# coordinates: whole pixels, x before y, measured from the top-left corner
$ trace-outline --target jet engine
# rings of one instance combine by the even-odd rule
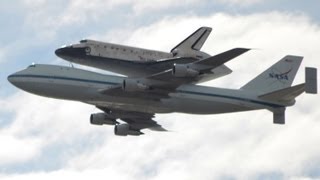
[[[91,114],[90,119],[90,123],[94,125],[101,125],[105,124],[109,125],[113,125],[117,124],[117,121],[115,119],[109,118],[107,114],[105,113],[94,113],[96,114]]]
[[[138,80],[134,79],[124,79],[122,85],[122,89],[125,91],[143,91],[149,89],[149,86],[143,83]]]
[[[138,130],[134,130],[130,129],[130,125],[128,124],[118,124],[120,125],[116,125],[114,129],[115,136],[116,135],[121,136],[125,136],[129,135],[138,136],[144,134]]]
[[[195,70],[190,67],[190,65],[180,64],[175,64],[172,70],[172,74],[176,77],[195,77],[199,75],[200,74],[199,71]]]

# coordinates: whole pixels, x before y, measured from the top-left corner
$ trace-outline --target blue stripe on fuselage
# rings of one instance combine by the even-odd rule
[[[199,95],[215,97],[222,98],[237,100],[248,102],[252,103],[259,104],[272,107],[275,108],[277,108],[284,107],[284,106],[276,104],[265,102],[249,99],[238,97],[223,95],[207,93],[199,92],[190,91],[182,90],[177,90],[177,92],[189,94]]]
[[[77,78],[65,77],[53,76],[39,75],[19,74],[17,75],[11,75],[7,78],[16,77],[27,77],[36,78],[49,79],[53,79],[68,80],[82,82],[96,83],[101,84],[116,85],[119,83],[108,82],[104,81],[90,80]]]

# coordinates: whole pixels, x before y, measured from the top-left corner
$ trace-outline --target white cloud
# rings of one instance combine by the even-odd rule
[[[127,180],[132,178],[125,173],[118,174],[116,170],[116,166],[115,169],[111,169],[97,170],[90,170],[82,171],[82,173],[80,173],[71,169],[62,170],[51,172],[30,173],[30,174],[19,175],[3,177],[2,178],[0,174],[1,179],[6,180],[8,179],[13,180],[23,180],[27,179],[40,180],[46,179],[46,180],[67,179],[76,179],[81,180],[94,179],[98,180],[101,179],[101,180],[106,178],[106,174],[108,179],[109,178],[115,178],[121,180]]]
[[[127,0],[108,0],[110,1],[98,0],[89,1],[81,0],[72,0],[64,12],[60,15],[59,19],[62,20],[58,23],[62,26],[68,25],[69,26],[71,24],[84,23],[88,20],[101,21],[103,16],[106,15],[113,16],[107,12],[110,11],[114,8],[118,7],[119,6],[128,4],[131,1]]]
[[[0,166],[14,164],[30,160],[35,157],[39,152],[40,154],[39,144],[39,140],[36,138],[29,138],[31,137],[25,138],[20,138],[12,136],[12,134],[8,134],[6,133],[0,132],[0,147],[1,145],[0,152]]]
[[[40,40],[44,39],[47,41],[54,39],[58,31],[65,28],[80,27],[85,24],[93,24],[100,21],[102,25],[108,22],[116,23],[113,18],[115,14],[119,14],[120,9],[128,9],[126,14],[121,13],[121,17],[128,21],[132,20],[133,15],[135,17],[149,13],[153,14],[154,12],[171,8],[176,8],[189,7],[206,2],[207,0],[198,1],[194,0],[187,0],[183,2],[172,0],[157,0],[153,1],[135,0],[94,0],[90,1],[80,0],[72,0],[60,3],[43,0],[29,1],[31,0],[24,0],[22,5],[26,10],[25,21],[24,25],[37,31],[37,36]]]
[[[204,2],[208,0],[186,0],[182,2],[181,1],[171,0],[159,0],[149,1],[141,0],[137,0],[135,1],[131,1],[132,3],[134,12],[139,15],[139,14],[143,14],[147,12],[151,12],[158,11],[165,9],[171,8],[181,8],[194,5],[203,3]]]
[[[260,3],[264,0],[218,0],[218,2],[219,2],[231,5],[242,5],[247,6],[259,3]]]
[[[103,129],[95,129],[89,126],[89,118],[90,112],[96,111],[94,107],[79,103],[74,102],[53,100],[25,93],[18,93],[12,96],[0,100],[1,111],[4,112],[14,113],[13,117],[14,119],[10,124],[2,128],[0,141],[1,145],[0,156],[0,167],[2,166],[23,163],[36,158],[44,153],[45,155],[44,149],[55,144],[62,144],[66,145],[71,144],[77,139],[80,134],[93,139],[103,131]],[[93,130],[95,134],[92,134]]]
[[[85,138],[89,136],[97,137],[101,142],[90,147],[85,151],[77,151],[66,154],[63,165],[58,170],[49,172],[30,172],[20,175],[11,175],[2,170],[2,179],[45,179],[70,178],[85,179],[89,177],[99,179],[111,178],[120,179],[221,179],[225,178],[248,179],[277,176],[273,179],[291,179],[314,178],[310,175],[314,171],[319,171],[320,158],[318,153],[320,149],[319,139],[320,135],[319,123],[320,113],[317,109],[320,105],[316,96],[306,95],[299,96],[296,106],[287,109],[287,125],[281,126],[272,124],[272,113],[265,111],[257,111],[241,113],[202,116],[182,114],[175,114],[158,115],[156,119],[166,127],[175,132],[162,133],[147,131],[145,136],[137,137],[117,137],[113,135],[112,128],[107,126],[99,127],[89,126],[88,117],[91,112],[95,112],[94,108],[75,102],[69,102],[37,97],[22,92],[16,95],[2,100],[0,104],[3,110],[14,113],[13,122],[3,129],[6,133],[3,139],[13,139],[14,144],[7,143],[7,147],[18,147],[28,141],[33,141],[30,152],[15,162],[27,161],[44,152],[44,147],[49,147],[55,148],[55,144],[63,144],[66,148],[61,150],[60,155],[70,150],[66,146],[74,141],[91,141]],[[239,15],[235,16],[224,14],[214,14],[208,17],[186,16],[167,18],[161,21],[128,33],[130,37],[126,40],[121,38],[122,43],[155,49],[168,50],[200,26],[213,26],[213,31],[204,47],[204,51],[214,54],[238,46],[261,48],[262,50],[255,50],[236,59],[228,64],[235,72],[224,79],[207,83],[213,86],[238,87],[285,55],[294,53],[305,56],[304,64],[319,67],[319,57],[317,53],[319,45],[320,27],[303,15],[287,14],[273,12],[243,16]],[[303,71],[300,71],[298,80],[303,81]]]

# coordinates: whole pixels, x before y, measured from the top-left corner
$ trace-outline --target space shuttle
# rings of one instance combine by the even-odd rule
[[[173,48],[172,48],[170,52],[165,52],[134,47],[86,39],[82,40],[78,43],[56,49],[55,54],[59,57],[70,62],[83,65],[101,69],[124,75],[133,78],[149,76],[172,68],[173,66],[190,63],[211,57],[208,53],[201,51],[201,49],[213,29],[209,27],[201,27]],[[204,74],[198,78],[196,82],[202,82],[214,79],[231,73],[232,72],[226,65],[222,65]],[[222,53],[215,56],[224,57],[222,58],[232,59],[246,52],[247,51],[236,51],[233,49]],[[182,69],[183,73],[188,73],[189,69],[186,67]]]

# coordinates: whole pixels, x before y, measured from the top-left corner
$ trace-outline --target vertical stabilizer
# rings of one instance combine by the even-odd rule
[[[176,50],[185,51],[193,50],[198,51],[200,50],[207,39],[212,30],[212,28],[208,27],[201,27],[196,31],[172,49],[171,52],[178,51]]]
[[[261,94],[262,94],[290,87],[294,79],[300,65],[302,61],[303,57],[299,56],[297,56],[287,55],[275,64],[265,71],[241,88],[241,89],[255,91]]]

